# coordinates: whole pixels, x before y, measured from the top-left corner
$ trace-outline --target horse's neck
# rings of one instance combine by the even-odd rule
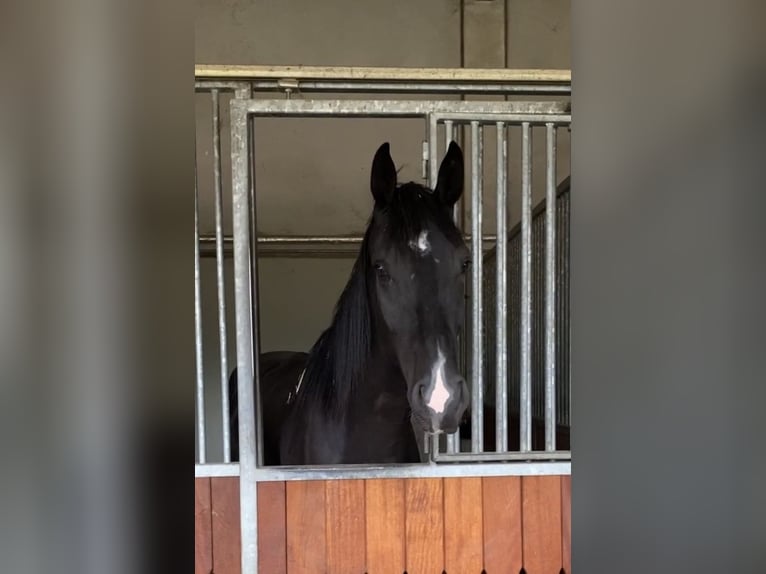
[[[374,345],[366,367],[365,379],[355,398],[359,404],[357,406],[364,410],[374,411],[381,397],[398,398],[405,409],[408,404],[406,396],[406,383],[396,356],[390,347],[382,345]]]
[[[300,421],[299,432],[304,438],[305,452],[297,464],[330,464],[348,462],[397,462],[408,461],[413,458],[413,447],[417,458],[417,449],[409,420],[409,406],[405,381],[387,332],[376,331],[372,335],[373,345],[365,367],[363,380],[357,382],[348,404],[343,405],[340,416],[330,415],[316,403],[303,405],[301,412],[295,414]]]

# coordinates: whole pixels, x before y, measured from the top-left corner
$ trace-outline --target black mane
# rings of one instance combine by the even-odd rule
[[[310,351],[303,377],[302,387],[296,398],[298,405],[311,397],[320,398],[327,412],[339,416],[350,399],[353,388],[364,375],[371,347],[371,310],[367,286],[367,278],[369,267],[368,246],[371,226],[368,225],[359,254],[352,270],[349,280],[336,305],[331,325],[322,333]]]

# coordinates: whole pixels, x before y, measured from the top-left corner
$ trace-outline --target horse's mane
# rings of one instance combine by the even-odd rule
[[[374,214],[368,222],[359,253],[348,281],[336,305],[331,325],[322,333],[310,351],[300,389],[296,398],[298,404],[309,400],[322,402],[327,414],[341,416],[350,400],[354,389],[364,377],[372,345],[372,312],[374,301],[370,300],[373,289],[368,288],[371,264],[369,251]],[[450,239],[454,233],[459,239],[459,231],[451,225],[449,213],[428,188],[415,183],[407,183],[397,187],[386,207],[376,207],[385,218],[384,232],[388,241],[405,244],[414,238],[428,225],[437,225]]]

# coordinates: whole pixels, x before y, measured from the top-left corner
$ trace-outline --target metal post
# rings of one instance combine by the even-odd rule
[[[199,199],[196,160],[195,156],[195,175],[194,254],[195,308],[194,312],[195,324],[195,348],[196,370],[196,400],[198,455],[198,461],[201,465],[206,463],[205,407],[202,334],[201,285],[199,237]]]
[[[429,131],[428,138],[428,152],[429,150],[428,171],[429,175],[428,180],[428,186],[433,190],[436,186],[438,178],[438,170],[439,166],[438,159],[438,137],[437,122],[435,118],[429,115],[428,120],[428,127]]]
[[[507,209],[507,136],[506,125],[499,121],[496,125],[497,133],[497,238],[496,267],[496,359],[496,452],[505,452],[508,448],[507,354],[508,350],[507,339]]]
[[[217,280],[220,367],[223,449],[224,463],[231,462],[230,450],[229,415],[229,405],[227,341],[225,291],[224,266],[224,240],[223,233],[221,156],[219,91],[215,89],[211,91],[212,106],[213,148],[214,164],[213,162],[215,205],[216,264]]]
[[[547,123],[546,127],[547,151],[546,165],[547,169],[546,208],[546,288],[545,301],[546,317],[545,342],[546,346],[545,359],[546,366],[545,421],[546,426],[545,441],[547,451],[554,451],[556,447],[555,435],[556,425],[556,359],[555,355],[556,325],[555,305],[556,299],[556,151],[556,130],[553,123]]]
[[[482,323],[482,235],[483,231],[482,220],[483,169],[482,165],[483,145],[483,130],[478,121],[471,121],[472,145],[471,153],[472,161],[472,257],[473,261],[472,288],[472,389],[471,422],[472,426],[471,441],[472,452],[481,452],[483,448],[483,380],[482,366],[483,354]]]
[[[521,240],[521,351],[520,396],[520,451],[525,452],[531,451],[531,295],[531,202],[531,131],[529,122],[522,122],[522,217]]]
[[[253,312],[252,307],[258,303],[252,299],[251,283],[250,224],[250,189],[248,125],[246,109],[239,100],[233,99],[230,107],[232,150],[233,219],[234,249],[234,264],[238,385],[239,449],[240,471],[240,493],[241,571],[248,574],[257,572],[258,557],[257,540],[257,453],[254,379]]]
[[[460,430],[459,426],[455,433],[447,435],[446,440],[446,449],[447,453],[454,454],[460,452]],[[449,145],[454,139],[454,123],[450,119],[445,122],[445,150],[449,149]],[[455,205],[453,211],[453,217],[455,222],[458,227],[460,226],[460,200]],[[463,348],[459,339],[458,344],[459,348]],[[458,337],[464,337],[461,333]]]
[[[255,189],[256,185],[255,154],[255,130],[253,118],[249,118],[248,123],[248,135],[249,141],[248,154],[248,161],[250,172],[249,197],[250,201],[250,228],[252,232],[250,239],[250,249],[251,257],[250,262],[252,323],[254,327],[252,333],[253,340],[255,403],[256,421],[263,421],[260,387],[260,372],[259,368],[260,354],[260,322],[258,301],[260,301],[259,288],[257,222]],[[264,465],[264,455],[263,434],[257,425],[256,429],[257,451],[256,463],[259,467]],[[250,97],[249,89],[246,97]]]

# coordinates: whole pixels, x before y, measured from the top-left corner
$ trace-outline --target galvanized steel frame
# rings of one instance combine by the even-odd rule
[[[571,93],[571,70],[519,69],[413,68],[371,67],[270,66],[196,65],[195,70],[195,88],[199,91],[214,89],[237,89],[244,81],[254,91],[280,92],[290,96],[297,93],[352,92],[357,94],[374,93],[400,94],[405,93],[425,93],[501,95],[567,95]]]
[[[232,150],[233,236],[230,240],[222,234],[220,224],[220,188],[216,185],[216,219],[215,252],[218,265],[218,288],[223,293],[220,269],[228,246],[233,244],[235,275],[236,333],[237,364],[240,381],[252,380],[254,384],[239,386],[239,425],[240,463],[195,464],[195,476],[240,476],[242,572],[257,572],[257,483],[261,481],[362,478],[538,475],[571,473],[570,453],[554,452],[547,439],[545,453],[481,453],[480,438],[471,453],[458,453],[457,436],[448,441],[448,453],[443,454],[432,448],[431,464],[376,466],[345,465],[338,467],[262,467],[261,437],[256,422],[260,417],[258,362],[258,311],[257,270],[258,247],[296,244],[331,245],[357,250],[359,237],[299,238],[273,238],[257,237],[254,205],[255,177],[252,153],[253,116],[336,117],[424,117],[428,122],[429,181],[434,183],[437,165],[436,125],[441,122],[447,126],[445,144],[454,139],[454,128],[461,123],[473,122],[479,132],[484,124],[493,123],[498,127],[514,123],[560,125],[570,122],[568,102],[510,102],[330,100],[305,101],[289,99],[294,92],[352,91],[358,93],[476,93],[513,95],[525,93],[544,94],[570,94],[569,79],[555,73],[546,78],[518,75],[514,82],[487,74],[487,79],[464,78],[462,84],[455,77],[399,78],[392,82],[373,73],[365,77],[328,76],[318,79],[305,76],[299,82],[276,74],[264,79],[259,74],[224,75],[197,81],[196,90],[212,92],[216,111],[218,91],[233,91],[235,96],[230,105]],[[195,209],[195,315],[199,331],[199,268],[200,242],[198,222]],[[482,236],[480,225],[471,235],[471,246],[481,254],[495,237]],[[282,91],[288,96],[286,100],[251,100],[253,90]],[[217,111],[214,120],[216,172],[220,172],[220,136]],[[498,186],[498,201],[502,203],[505,190],[505,169],[498,166],[498,182],[503,181],[502,190]],[[225,312],[225,300],[219,295],[219,322]],[[200,420],[202,442],[200,455],[204,458],[204,420]],[[200,381],[203,372],[198,364],[198,400],[202,397]],[[498,145],[506,155],[506,144],[498,130]],[[505,235],[505,223],[498,220],[498,237]],[[223,366],[221,386],[222,398],[227,390]],[[201,339],[197,340],[197,354],[201,357]],[[223,458],[229,461],[227,444]],[[226,343],[221,341],[222,354]]]
[[[521,249],[522,253],[521,338],[520,453],[532,453],[531,355],[532,351],[531,324],[531,287],[532,267],[531,130],[532,126],[545,126],[547,143],[546,154],[546,197],[552,209],[546,209],[547,222],[555,222],[555,206],[556,128],[571,125],[571,116],[568,105],[559,103],[560,108],[554,111],[537,105],[533,114],[512,110],[503,110],[485,115],[471,114],[461,110],[429,113],[429,140],[437,143],[438,124],[444,124],[449,134],[457,124],[469,125],[471,129],[471,160],[472,238],[478,237],[482,228],[482,151],[483,141],[482,126],[494,124],[497,130],[497,155],[504,160],[497,162],[497,237],[506,237],[507,157],[507,126],[520,125],[522,129],[522,196]],[[513,458],[516,453],[507,453],[508,420],[507,403],[507,289],[507,241],[497,241],[496,358],[496,452],[494,460]],[[546,284],[545,288],[546,320],[545,353],[546,360],[545,411],[545,451],[555,458],[568,458],[568,453],[556,453],[555,434],[555,227],[549,223],[546,233]],[[471,349],[472,405],[483,404],[483,291],[482,287],[483,251],[477,241],[473,239],[471,243],[474,262],[472,273],[472,344]],[[483,409],[472,409],[472,455],[459,453],[453,441],[448,441],[445,455],[432,448],[431,458],[435,461],[479,460],[483,459]],[[436,181],[438,150],[433,143],[430,147],[430,184]]]

